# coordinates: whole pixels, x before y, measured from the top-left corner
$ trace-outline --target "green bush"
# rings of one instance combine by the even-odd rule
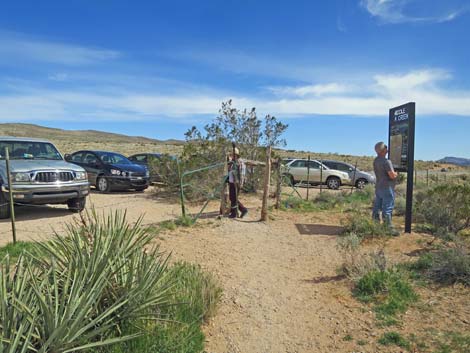
[[[311,200],[309,201],[303,200],[302,198],[294,196],[290,196],[286,199],[281,201],[281,209],[284,210],[292,210],[300,212],[305,212],[318,211],[319,209]]]
[[[347,219],[343,224],[343,234],[355,234],[362,239],[380,237],[391,236],[391,229],[385,225],[373,220],[370,216],[359,214],[355,214],[347,218]]]
[[[127,352],[140,353],[191,353],[202,352],[204,347],[204,336],[201,330],[201,323],[215,313],[216,305],[220,298],[222,292],[211,275],[204,273],[199,266],[181,262],[169,267],[168,276],[174,279],[174,286],[171,291],[171,304],[161,309],[160,314],[164,320],[157,322],[143,322],[130,328],[132,333],[138,332],[136,328],[142,330],[143,325],[145,334],[131,341],[118,344],[99,351],[103,353],[123,353]]]
[[[299,197],[291,196],[281,202],[281,208],[285,210],[290,209],[296,210],[302,212],[306,212],[324,210],[329,210],[346,206],[355,209],[359,209],[364,205],[369,205],[372,203],[373,195],[370,188],[366,188],[362,190],[357,190],[353,193],[347,192],[331,192],[327,191],[320,193],[310,200],[305,200]]]
[[[394,212],[396,216],[404,216],[406,211],[406,201],[405,197],[401,196],[397,196],[395,199],[395,201]]]
[[[378,342],[383,345],[387,346],[391,345],[395,345],[402,348],[406,349],[410,349],[411,346],[408,340],[407,340],[398,333],[393,331],[391,332],[387,332],[382,335],[379,339]]]
[[[366,254],[361,253],[360,250],[361,238],[352,233],[345,236],[337,237],[337,248],[341,254],[343,262],[339,270],[339,273],[355,281],[362,277],[370,271],[377,270],[384,271],[388,265],[383,251],[373,252]]]
[[[9,255],[10,259],[11,262],[16,259],[24,252],[30,252],[34,251],[35,248],[34,243],[30,242],[17,241],[15,244],[11,243],[9,243],[6,245],[0,248],[0,260],[4,258],[5,256]]]
[[[467,286],[470,286],[470,251],[468,243],[462,240],[458,240],[451,246],[443,247],[434,252],[424,254],[413,264],[409,267],[413,270],[423,274],[430,279],[436,282],[446,284],[462,283]]]
[[[392,269],[383,271],[375,270],[371,271],[362,277],[356,284],[354,290],[354,295],[360,300],[366,302],[374,302],[378,319],[382,320],[389,323],[395,323],[394,317],[398,313],[406,311],[410,304],[417,300],[417,295],[408,281],[401,272]]]
[[[438,340],[438,345],[439,349],[435,353],[468,353],[470,350],[470,334],[463,334],[456,332],[445,332],[442,338]]]
[[[456,234],[461,231],[470,227],[470,185],[447,184],[440,185],[428,190],[417,194],[416,198],[417,202],[416,207],[416,221],[429,225],[431,230],[434,235],[445,238],[452,234]]]
[[[193,218],[188,216],[181,216],[173,220],[166,220],[158,223],[154,225],[154,227],[157,231],[162,229],[171,230],[175,230],[178,226],[185,227],[191,227],[195,222]]]

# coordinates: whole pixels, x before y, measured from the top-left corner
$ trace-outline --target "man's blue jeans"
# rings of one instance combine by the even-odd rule
[[[385,224],[391,226],[392,214],[394,207],[395,191],[391,186],[386,188],[376,189],[375,200],[374,199],[372,218],[380,222],[380,210],[382,213],[382,219]]]

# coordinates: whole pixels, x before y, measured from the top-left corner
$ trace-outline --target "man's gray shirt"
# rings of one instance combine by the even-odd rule
[[[375,188],[382,190],[392,186],[392,189],[395,185],[395,180],[390,179],[388,172],[390,171],[394,171],[393,165],[392,165],[391,161],[383,157],[377,156],[373,163],[374,170],[376,177],[376,183]]]

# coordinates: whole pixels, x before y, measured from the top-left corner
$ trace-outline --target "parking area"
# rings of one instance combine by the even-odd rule
[[[174,219],[181,216],[181,207],[178,201],[159,196],[153,186],[143,192],[130,191],[103,193],[96,192],[93,188],[86,205],[87,210],[95,209],[98,214],[107,214],[116,210],[125,211],[130,222],[135,222],[142,216],[142,224],[147,225],[156,223],[166,220]],[[48,238],[55,232],[62,232],[66,226],[75,220],[79,220],[78,215],[70,212],[66,205],[40,205],[38,206],[23,206],[15,207],[17,236],[18,241],[42,240]],[[242,197],[252,211],[249,218],[257,219],[259,213],[257,209],[261,204],[260,195],[251,195],[243,194]],[[11,224],[9,219],[1,219],[0,224],[0,246],[12,241]],[[290,194],[297,196],[301,195],[306,200],[307,187],[298,185],[296,193],[291,187],[284,187],[282,192],[285,198]],[[213,215],[218,212],[220,202],[217,200],[210,203],[204,212]],[[200,205],[186,204],[187,213],[197,213],[200,209]],[[320,187],[316,186],[309,189],[310,200],[320,193]],[[323,185],[323,192],[338,192],[338,190],[329,190]],[[342,187],[341,190],[350,190],[350,187]]]
[[[113,192],[105,194],[98,193],[93,190],[87,200],[86,210],[90,210],[94,208],[98,214],[102,213],[107,214],[115,210],[121,210],[127,212],[127,219],[131,222],[135,222],[142,216],[142,223],[147,225],[175,218],[181,215],[181,208],[178,202],[172,202],[168,200],[157,196],[152,186],[144,192],[137,192],[133,191],[123,192]],[[77,214],[72,213],[68,210],[66,205],[42,205],[40,206],[25,206],[15,207],[16,218],[17,240],[22,241],[40,240],[51,236],[54,231],[59,232],[63,231],[67,224],[79,219]],[[11,231],[11,224],[10,219],[2,219],[0,222],[0,246],[10,242],[12,238]],[[214,205],[209,205],[208,210],[218,210],[216,202]],[[189,207],[189,212],[195,212],[197,207]]]

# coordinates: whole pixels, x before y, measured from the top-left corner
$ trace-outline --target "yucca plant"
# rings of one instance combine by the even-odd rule
[[[13,352],[65,353],[78,351],[132,339],[139,334],[123,335],[122,328],[143,319],[159,320],[161,308],[169,304],[172,283],[166,271],[168,258],[156,249],[146,250],[153,238],[147,229],[140,227],[140,220],[132,226],[126,222],[125,213],[116,213],[102,219],[93,212],[82,218],[80,222],[68,226],[65,236],[56,234],[50,242],[37,243],[34,255],[26,253],[21,256],[13,273],[8,263],[2,268],[0,283],[2,326],[0,353]]]
[[[31,261],[20,255],[15,265],[11,265],[8,254],[2,261],[0,267],[0,353],[13,353],[34,351],[33,345],[35,324],[34,319],[37,315],[38,307],[35,305],[33,291],[29,284],[30,272],[28,269],[29,265],[24,264]]]

